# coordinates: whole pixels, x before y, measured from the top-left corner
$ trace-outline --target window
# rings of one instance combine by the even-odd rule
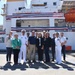
[[[55,2],[53,2],[53,5],[56,6],[58,4]]]
[[[24,9],[26,7],[19,7],[18,10]]]
[[[47,5],[47,2],[44,2],[44,5]]]
[[[16,23],[16,27],[21,27],[21,21],[18,20]]]
[[[0,37],[0,43],[4,43],[4,37]]]

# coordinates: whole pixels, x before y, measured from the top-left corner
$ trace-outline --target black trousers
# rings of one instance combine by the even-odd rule
[[[49,48],[47,46],[45,49],[45,56],[46,62],[50,62],[49,50]]]
[[[20,50],[21,49],[13,49],[14,58],[13,56],[14,60],[14,64],[18,64],[18,58]]]
[[[7,50],[6,61],[11,61],[11,60],[12,48],[11,47],[7,47]]]
[[[65,45],[62,46],[62,47],[63,59],[64,60],[66,60],[66,54]]]
[[[55,57],[55,46],[52,46],[52,61],[54,61]]]
[[[39,61],[43,61],[43,51],[40,46],[39,48],[38,46],[38,59]]]

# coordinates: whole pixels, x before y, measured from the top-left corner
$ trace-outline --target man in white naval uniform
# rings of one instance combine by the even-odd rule
[[[59,64],[61,64],[61,55],[62,57],[61,52],[62,48],[61,44],[61,40],[59,36],[59,33],[56,33],[55,44],[56,45],[55,48],[56,59],[56,63]]]
[[[28,44],[28,39],[26,35],[25,34],[26,31],[24,30],[21,31],[22,35],[20,37],[21,43],[21,47],[19,55],[19,62],[20,64],[23,56],[23,63],[27,62],[26,61],[26,52],[27,48],[26,50],[27,47],[26,47]]]

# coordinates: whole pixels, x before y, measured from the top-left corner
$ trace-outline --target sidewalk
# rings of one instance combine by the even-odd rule
[[[55,64],[55,62],[47,63],[40,63],[38,62],[34,63],[30,63],[17,65],[13,65],[13,63],[9,64],[11,63],[6,63],[6,59],[5,61],[6,57],[6,54],[2,54],[1,52],[0,57],[0,75],[75,75],[75,53],[67,53],[67,57],[66,58],[67,62],[66,63],[64,62],[63,61],[61,65]],[[12,63],[13,61],[13,56],[12,58]]]

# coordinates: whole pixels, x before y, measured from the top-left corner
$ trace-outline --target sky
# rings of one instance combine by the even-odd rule
[[[1,16],[2,10],[1,8],[5,2],[5,0],[0,0],[0,25],[3,25],[3,17]]]

